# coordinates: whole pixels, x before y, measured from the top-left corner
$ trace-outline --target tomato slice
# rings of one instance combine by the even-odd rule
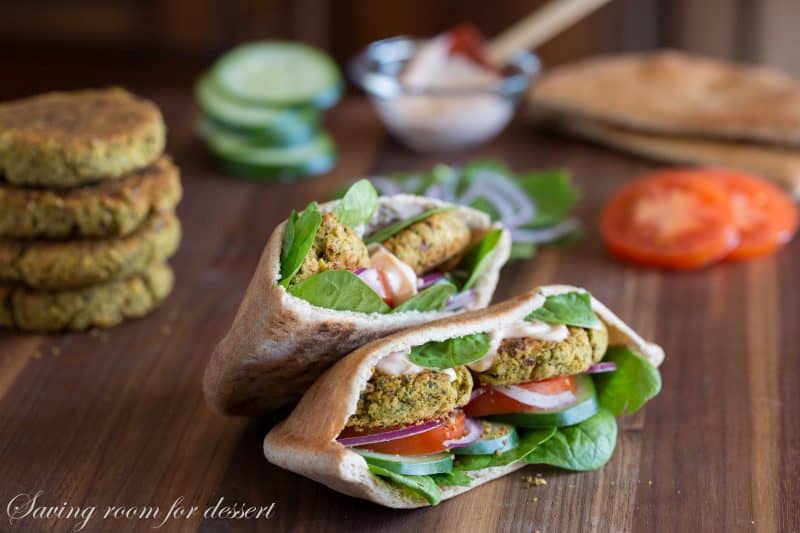
[[[475,418],[497,414],[524,412],[539,412],[537,408],[519,402],[493,389],[489,390],[473,399],[464,409],[467,416]],[[518,384],[517,386],[542,394],[552,395],[567,391],[575,392],[578,385],[574,376],[563,376],[545,380]]]
[[[707,172],[700,170],[670,170],[651,174],[625,186],[607,203],[601,216],[600,225],[604,241],[612,253],[622,259],[647,265],[670,269],[686,269],[702,267],[727,256],[738,244],[738,235],[728,193],[719,183],[706,179]]]
[[[441,452],[446,450],[445,441],[462,437],[465,433],[465,421],[466,417],[463,411],[455,410],[443,424],[426,432],[385,442],[359,446],[361,448],[377,452],[402,455],[423,455]],[[345,437],[366,434],[363,432],[357,432],[348,427],[340,436]],[[381,428],[379,432],[389,431],[397,428]]]
[[[798,228],[798,209],[791,197],[781,189],[761,178],[737,172],[719,169],[707,171],[708,177],[723,186],[729,193],[735,223],[740,236],[740,245],[726,257],[735,260],[769,255],[791,240]]]

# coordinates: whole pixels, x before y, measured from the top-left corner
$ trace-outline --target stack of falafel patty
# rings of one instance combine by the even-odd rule
[[[109,89],[51,93],[0,104],[0,294],[0,326],[37,331],[75,330],[116,325],[126,318],[143,316],[163,300],[173,288],[173,273],[165,262],[180,245],[180,223],[173,212],[183,193],[178,169],[164,152],[166,128],[158,107],[119,88]]]

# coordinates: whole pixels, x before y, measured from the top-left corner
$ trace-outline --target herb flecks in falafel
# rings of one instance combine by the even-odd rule
[[[604,325],[597,329],[587,329],[569,326],[569,336],[561,342],[539,340],[534,338],[511,338],[503,340],[497,351],[497,355],[488,370],[477,375],[481,384],[494,385],[510,385],[547,379],[560,376],[577,374],[586,371],[590,366],[603,358],[608,344],[608,332]]]
[[[455,368],[456,377],[453,381],[448,373],[435,371],[425,371],[414,374],[407,374],[395,376],[376,374],[370,380],[359,398],[357,410],[349,419],[346,426],[361,430],[371,430],[396,426],[406,426],[445,416],[455,409],[468,403],[472,388],[472,376],[465,366]]]
[[[452,211],[444,211],[432,215],[406,228],[382,243],[385,247],[401,260],[412,267],[417,275],[421,275],[464,251],[471,241],[471,232],[468,226]]]
[[[318,273],[333,270],[352,270],[369,267],[370,261],[366,246],[360,237],[349,227],[339,222],[335,214],[331,212],[324,215],[320,226],[317,232],[312,246],[307,254],[299,271],[292,279],[292,284],[295,284]]]

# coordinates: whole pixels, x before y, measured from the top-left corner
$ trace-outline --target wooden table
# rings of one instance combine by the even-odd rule
[[[341,163],[333,175],[295,186],[256,184],[226,178],[214,170],[193,131],[194,109],[186,91],[149,94],[161,105],[170,126],[169,148],[183,170],[185,198],[179,209],[185,235],[181,249],[172,262],[178,275],[175,292],[157,313],[102,333],[47,336],[0,333],[0,530],[68,531],[82,520],[24,518],[11,526],[4,512],[14,495],[43,491],[38,504],[98,507],[84,531],[147,531],[160,522],[176,498],[201,510],[187,519],[169,518],[162,531],[538,531],[800,531],[800,336],[796,331],[800,314],[800,239],[771,259],[719,266],[699,272],[678,274],[639,269],[612,261],[599,240],[596,222],[602,204],[616,187],[653,166],[588,145],[539,137],[518,123],[489,145],[466,154],[441,158],[413,155],[388,139],[364,100],[348,100],[330,113],[329,124],[340,146]],[[398,512],[344,496],[267,463],[261,452],[262,438],[278,417],[252,421],[222,417],[208,410],[201,393],[201,375],[212,348],[228,328],[270,231],[293,208],[324,197],[353,177],[382,171],[425,168],[440,160],[457,163],[480,157],[502,158],[515,169],[567,166],[584,192],[577,212],[589,231],[586,240],[571,247],[548,250],[505,268],[495,299],[502,300],[536,284],[563,282],[585,286],[648,338],[661,343],[666,351],[663,392],[640,414],[623,420],[613,461],[600,471],[580,475],[532,466],[430,509]],[[265,506],[276,503],[269,521],[204,519],[201,512],[221,499]],[[160,506],[162,515],[154,520],[100,519],[108,506]],[[547,486],[526,487],[522,475],[543,474]]]

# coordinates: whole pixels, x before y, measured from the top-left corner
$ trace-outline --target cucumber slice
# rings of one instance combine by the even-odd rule
[[[484,418],[491,420],[512,424],[519,427],[542,429],[575,425],[595,415],[599,409],[596,391],[592,378],[587,374],[577,375],[576,402],[568,407],[560,409],[546,409],[533,412],[521,412],[493,415]]]
[[[238,46],[218,60],[212,69],[214,84],[224,93],[235,99],[248,103],[280,107],[287,106],[311,106],[325,109],[336,103],[341,96],[343,84],[339,69],[331,58],[316,48],[300,43],[281,41],[261,41]]]
[[[452,454],[446,452],[428,455],[407,456],[379,453],[361,449],[349,448],[353,451],[361,455],[369,463],[399,474],[414,475],[425,475],[449,472],[453,470],[453,465],[454,459]]]
[[[459,455],[483,455],[495,453],[502,453],[511,449],[517,446],[519,442],[518,434],[516,430],[513,426],[506,424],[481,421],[484,429],[483,436],[478,441],[466,446],[452,449],[452,453]]]
[[[195,98],[208,119],[219,125],[232,129],[237,133],[245,134],[265,143],[287,146],[307,142],[314,136],[319,120],[319,114],[314,108],[274,108],[262,106],[245,105],[228,97],[217,89],[209,75],[204,75],[195,84]]]
[[[319,132],[309,143],[288,147],[272,147],[246,136],[238,135],[220,128],[207,120],[201,120],[199,127],[201,134],[206,140],[220,167],[227,174],[258,180],[290,181],[327,172],[336,164],[336,150],[331,137]]]

